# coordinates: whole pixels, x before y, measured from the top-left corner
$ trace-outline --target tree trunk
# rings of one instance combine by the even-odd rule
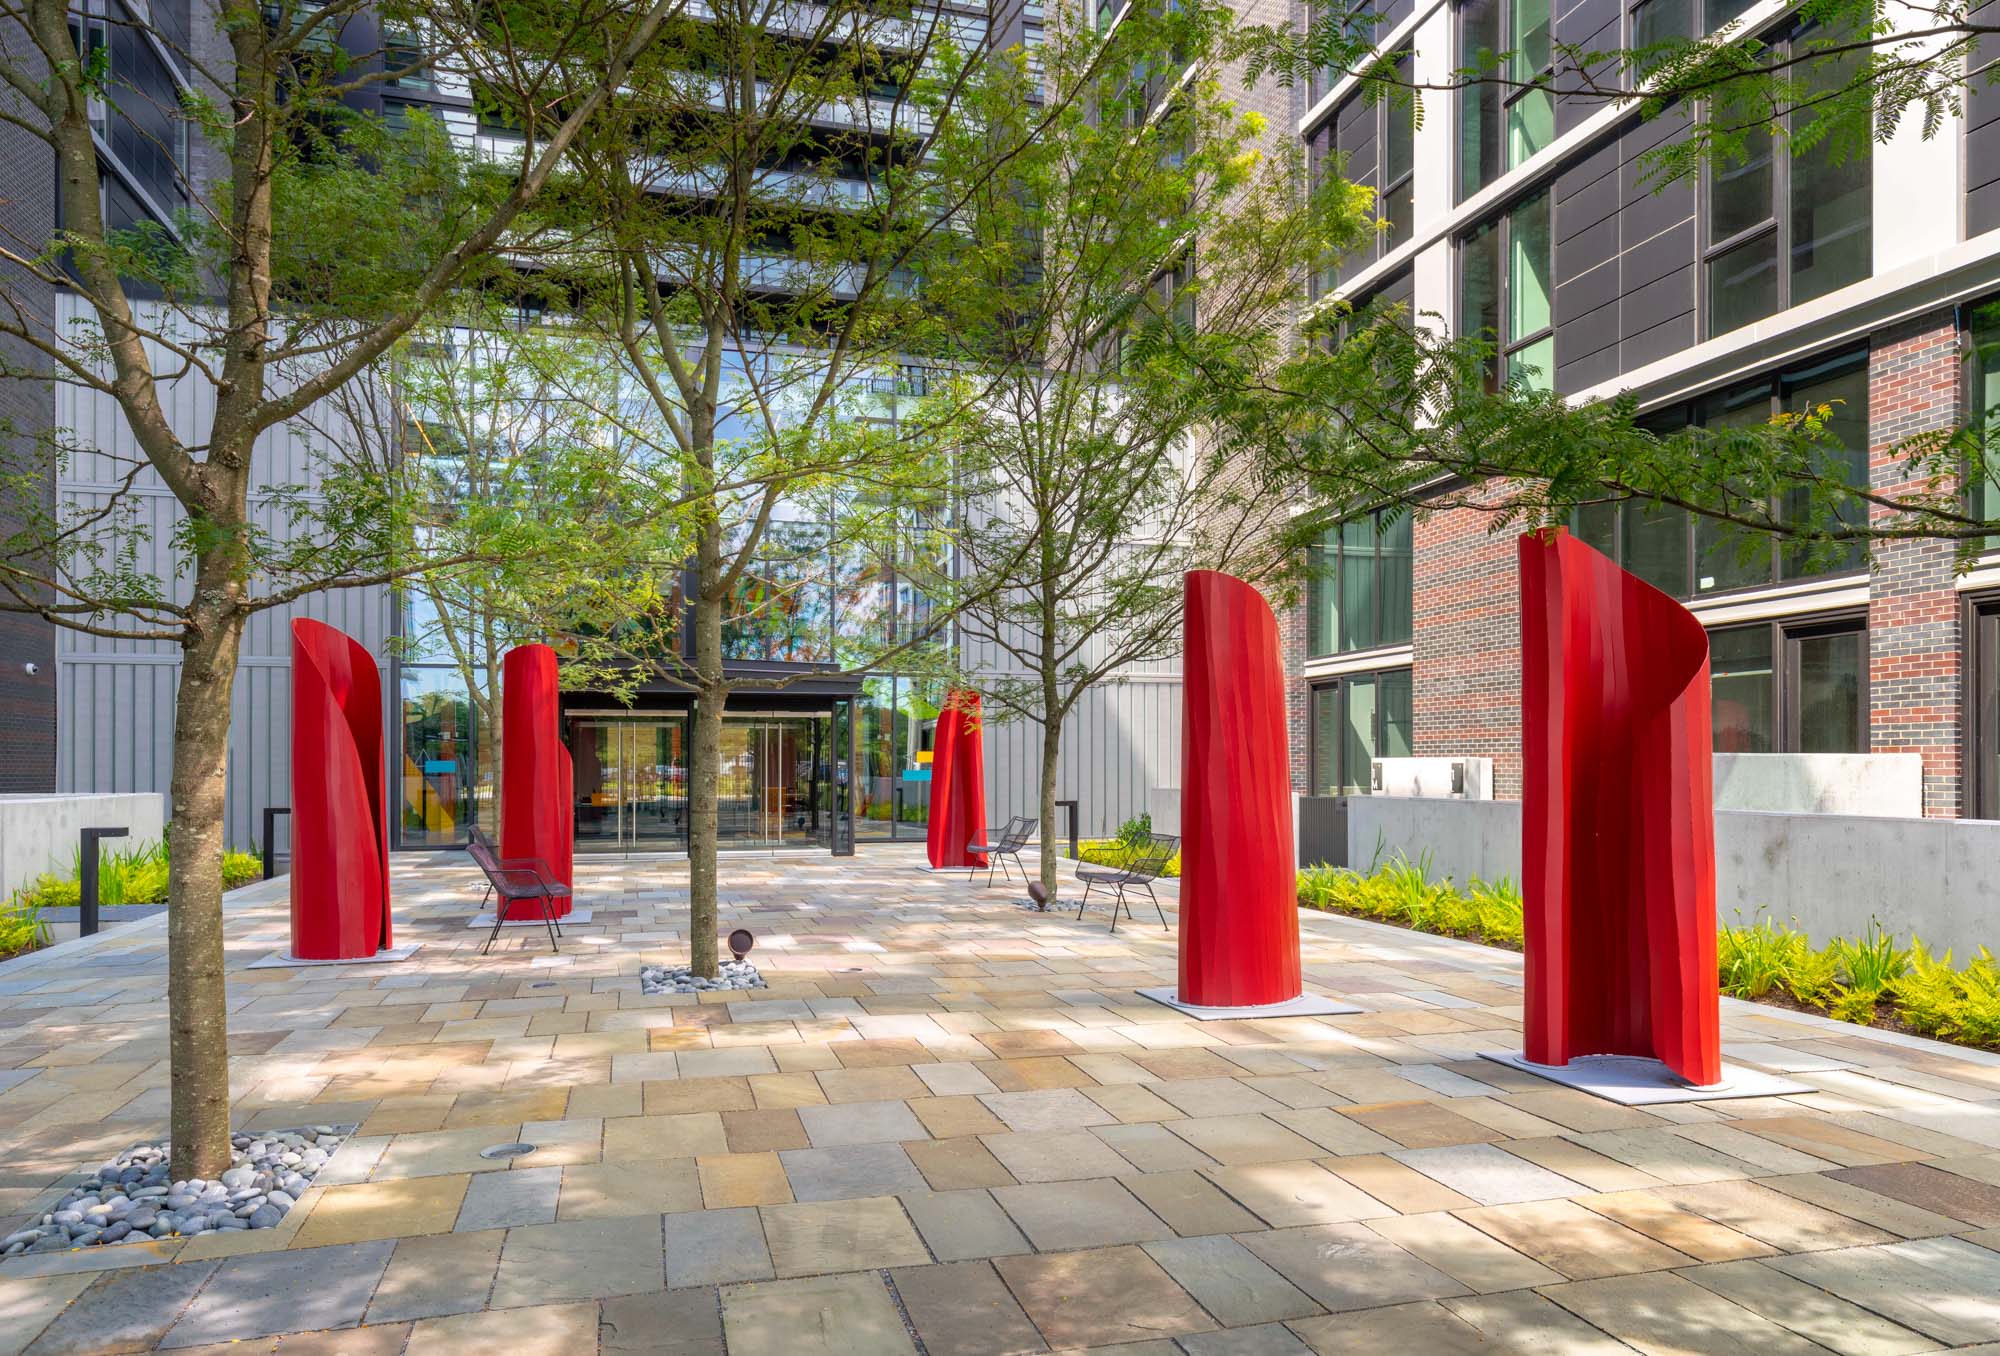
[[[721,546],[718,530],[706,524],[697,532],[695,601],[693,610],[694,660],[698,681],[689,752],[690,966],[698,977],[715,978],[718,974],[718,886],[717,877],[719,768],[722,725],[728,687],[722,680],[722,649]]]
[[[177,701],[168,839],[171,861],[168,922],[168,1000],[171,1106],[171,1169],[174,1179],[217,1178],[231,1164],[229,1067],[222,910],[222,871],[228,734],[242,623],[234,610],[198,604],[183,650]],[[218,588],[227,567],[207,559],[197,563],[197,598]]]
[[[1039,812],[1043,829],[1043,849],[1040,859],[1040,880],[1051,903],[1058,898],[1059,839],[1056,818],[1056,797],[1061,738],[1061,719],[1048,719],[1043,724],[1042,753],[1039,793]]]

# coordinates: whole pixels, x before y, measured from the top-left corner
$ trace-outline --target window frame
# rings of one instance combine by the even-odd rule
[[[1555,336],[1554,276],[1555,206],[1552,184],[1544,183],[1519,196],[1504,210],[1459,235],[1453,252],[1454,290],[1461,308],[1455,332],[1463,337],[1466,284],[1466,257],[1469,245],[1489,226],[1495,233],[1494,304],[1499,324],[1488,380],[1489,392],[1496,391],[1509,383],[1514,362],[1523,351]],[[1514,218],[1537,197],[1546,201],[1549,215],[1549,323],[1522,337],[1512,336]],[[1544,384],[1531,388],[1551,392],[1556,389],[1554,350],[1551,343],[1548,370],[1539,375]]]
[[[1306,794],[1313,797],[1371,794],[1373,779],[1365,774],[1356,780],[1346,776],[1348,770],[1341,766],[1345,759],[1346,707],[1349,689],[1357,682],[1365,680],[1373,686],[1377,695],[1371,729],[1372,746],[1379,750],[1384,743],[1386,705],[1380,697],[1384,680],[1401,675],[1408,679],[1414,697],[1414,668],[1408,664],[1309,680],[1307,698]],[[1322,737],[1321,694],[1334,693],[1335,743],[1332,750],[1335,764],[1331,781],[1321,781],[1319,757]],[[1411,746],[1414,750],[1415,723],[1413,706],[1410,727]]]
[[[1704,410],[1760,383],[1766,385],[1769,414],[1786,411],[1790,395],[1818,370],[1820,379],[1859,372],[1865,380],[1872,369],[1872,348],[1865,343],[1857,347],[1842,347],[1769,372],[1760,377],[1708,390],[1649,411],[1642,422],[1667,425],[1671,429],[1703,424]],[[1705,590],[1697,587],[1704,552],[1697,531],[1703,519],[1687,511],[1684,544],[1686,568],[1682,591],[1669,593],[1679,602],[1696,602],[1866,573],[1866,563],[1806,575],[1788,572],[1785,542],[1772,538],[1768,577],[1755,582]],[[1640,500],[1619,500],[1612,527],[1610,558],[1623,569],[1630,569],[1625,548],[1626,508],[1644,508]],[[1866,436],[1872,442],[1872,409],[1864,412],[1870,430]],[[1575,516],[1571,516],[1570,530],[1581,536]],[[1666,512],[1686,512],[1662,506]]]
[[[1871,752],[1870,661],[1872,646],[1867,609],[1857,608],[1716,625],[1703,628],[1711,638],[1717,633],[1765,629],[1771,638],[1772,671],[1770,753],[1800,753],[1802,708],[1799,642],[1835,635],[1858,635],[1861,643],[1861,658],[1857,678],[1858,728],[1856,732],[1859,753]]]
[[[1833,287],[1802,299],[1794,297],[1795,231],[1798,225],[1793,199],[1795,157],[1788,137],[1792,114],[1785,114],[1785,134],[1772,133],[1770,156],[1770,211],[1763,220],[1720,240],[1711,239],[1717,165],[1705,161],[1696,183],[1697,253],[1696,291],[1698,330],[1702,342],[1724,337],[1839,289]],[[1726,330],[1713,330],[1715,290],[1710,281],[1711,266],[1723,256],[1768,235],[1774,237],[1775,289],[1773,309]],[[1793,17],[1760,38],[1774,59],[1783,60],[1791,56],[1794,42],[1816,26]],[[1841,286],[1850,286],[1874,276],[1872,257],[1866,271]],[[1873,183],[1874,149],[1872,142],[1867,152],[1871,187]],[[1713,114],[1705,103],[1698,116],[1705,121]],[[1871,204],[1869,221],[1871,248],[1875,223]],[[1689,0],[1702,8],[1704,25],[1708,5],[1702,0]],[[1627,9],[1627,24],[1639,5]]]
[[[1548,146],[1530,152],[1517,162],[1510,158],[1510,132],[1514,111],[1530,97],[1547,98],[1551,145],[1557,137],[1554,80],[1558,56],[1554,30],[1558,0],[1549,0],[1549,56],[1525,81],[1516,76],[1512,59],[1502,62],[1490,79],[1500,83],[1494,105],[1494,127],[1480,126],[1480,136],[1493,138],[1495,173],[1478,183],[1468,183],[1465,175],[1467,123],[1464,101],[1480,99],[1490,82],[1483,79],[1457,89],[1453,123],[1454,149],[1453,173],[1455,201],[1461,203],[1528,164]],[[1452,7],[1452,42],[1456,69],[1467,69],[1478,52],[1467,40],[1467,13],[1473,4],[1492,3],[1495,15],[1496,54],[1515,51],[1509,36],[1520,0],[1454,0]],[[1627,20],[1620,14],[1621,33]]]
[[[1323,531],[1318,540],[1308,546],[1307,614],[1305,632],[1307,659],[1312,660],[1334,658],[1412,643],[1414,631],[1414,570],[1411,571],[1411,601],[1401,612],[1411,618],[1411,634],[1397,639],[1383,639],[1386,591],[1382,587],[1385,529],[1382,517],[1391,510],[1378,509],[1344,519]],[[1314,637],[1319,628],[1317,600],[1329,589],[1338,600],[1345,588],[1341,563],[1344,559],[1337,538],[1346,525],[1366,516],[1373,523],[1372,548],[1368,556],[1371,574],[1369,597],[1374,639],[1367,644],[1342,649],[1340,634],[1334,635],[1330,649],[1317,649]],[[1396,521],[1406,529],[1414,528],[1408,512],[1396,515]],[[1334,630],[1343,631],[1337,610]],[[1327,539],[1335,539],[1330,553]]]

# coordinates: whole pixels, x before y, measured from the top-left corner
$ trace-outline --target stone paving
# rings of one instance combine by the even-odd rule
[[[674,962],[685,944],[685,866],[641,860],[581,864],[578,902],[594,911],[552,957],[540,928],[512,929],[482,958],[474,873],[454,856],[397,859],[397,941],[422,943],[407,963],[338,968],[247,969],[287,940],[282,882],[232,895],[227,919],[237,1127],[359,1124],[279,1228],[12,1259],[0,1265],[0,1356],[159,1350],[339,1356],[620,1353],[949,1356],[1113,1350],[1136,1356],[1374,1352],[1912,1353],[1962,1345],[2000,1352],[2000,1058],[1727,1002],[1727,1055],[1815,1088],[1791,1097],[1628,1110],[1478,1058],[1518,1043],[1520,958],[1341,918],[1303,914],[1308,984],[1368,1009],[1358,1015],[1196,1024],[1133,993],[1172,980],[1175,941],[1155,925],[1024,911],[1008,890],[920,872],[908,850],[864,847],[862,857],[729,858],[723,925],[753,928],[765,990],[647,997],[639,965]],[[164,928],[149,919],[0,968],[0,1233],[42,1208],[107,1156],[165,1132]],[[480,1150],[518,1139],[535,1151],[495,1161]]]

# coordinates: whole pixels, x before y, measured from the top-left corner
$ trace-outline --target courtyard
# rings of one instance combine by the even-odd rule
[[[1111,934],[1103,908],[1037,915],[1010,888],[920,871],[917,853],[873,847],[859,857],[728,857],[722,926],[751,928],[766,989],[646,997],[638,967],[685,959],[686,864],[654,859],[578,859],[578,920],[554,956],[540,926],[512,928],[483,956],[477,873],[457,854],[395,858],[395,941],[420,948],[404,963],[253,969],[289,940],[283,879],[235,892],[226,903],[235,1124],[240,1131],[356,1126],[278,1227],[16,1257],[0,1262],[0,1353],[133,1352],[722,1354],[1123,1352],[1143,1356],[1369,1351],[1899,1353],[2000,1343],[2000,1057],[1724,999],[1725,1056],[1808,1084],[1809,1095],[1632,1110],[1482,1060],[1519,1042],[1521,959],[1514,954],[1308,911],[1301,915],[1307,987],[1360,1005],[1361,1015],[1201,1024],[1134,993],[1174,979],[1176,940],[1145,907]],[[0,967],[0,1236],[41,1213],[105,1158],[166,1131],[165,920],[154,916]]]

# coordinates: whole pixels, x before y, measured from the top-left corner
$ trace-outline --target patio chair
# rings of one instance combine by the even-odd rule
[[[512,903],[516,901],[538,900],[553,950],[559,952],[560,928],[553,911],[553,900],[572,896],[571,888],[558,880],[545,861],[538,859],[500,859],[491,842],[477,826],[471,828],[467,852],[487,877],[488,889],[480,907],[493,900],[497,916],[481,953],[487,954],[505,922]]]
[[[1164,930],[1168,926],[1161,906],[1153,889],[1153,882],[1164,873],[1178,846],[1178,837],[1153,833],[1146,845],[1138,850],[1123,867],[1079,868],[1076,876],[1086,884],[1077,917],[1080,922],[1093,889],[1104,886],[1114,892],[1110,930],[1115,933],[1119,910],[1122,905],[1129,920],[1132,916],[1125,894],[1127,889],[1144,888],[1154,903]]]
[[[967,852],[972,853],[985,853],[989,858],[988,887],[996,864],[1011,882],[1012,876],[1006,861],[1011,858],[1014,866],[1021,867],[1025,881],[1028,876],[1019,855],[1033,837],[1039,821],[1033,817],[1017,816],[1009,820],[1006,827],[994,843],[968,843]]]

